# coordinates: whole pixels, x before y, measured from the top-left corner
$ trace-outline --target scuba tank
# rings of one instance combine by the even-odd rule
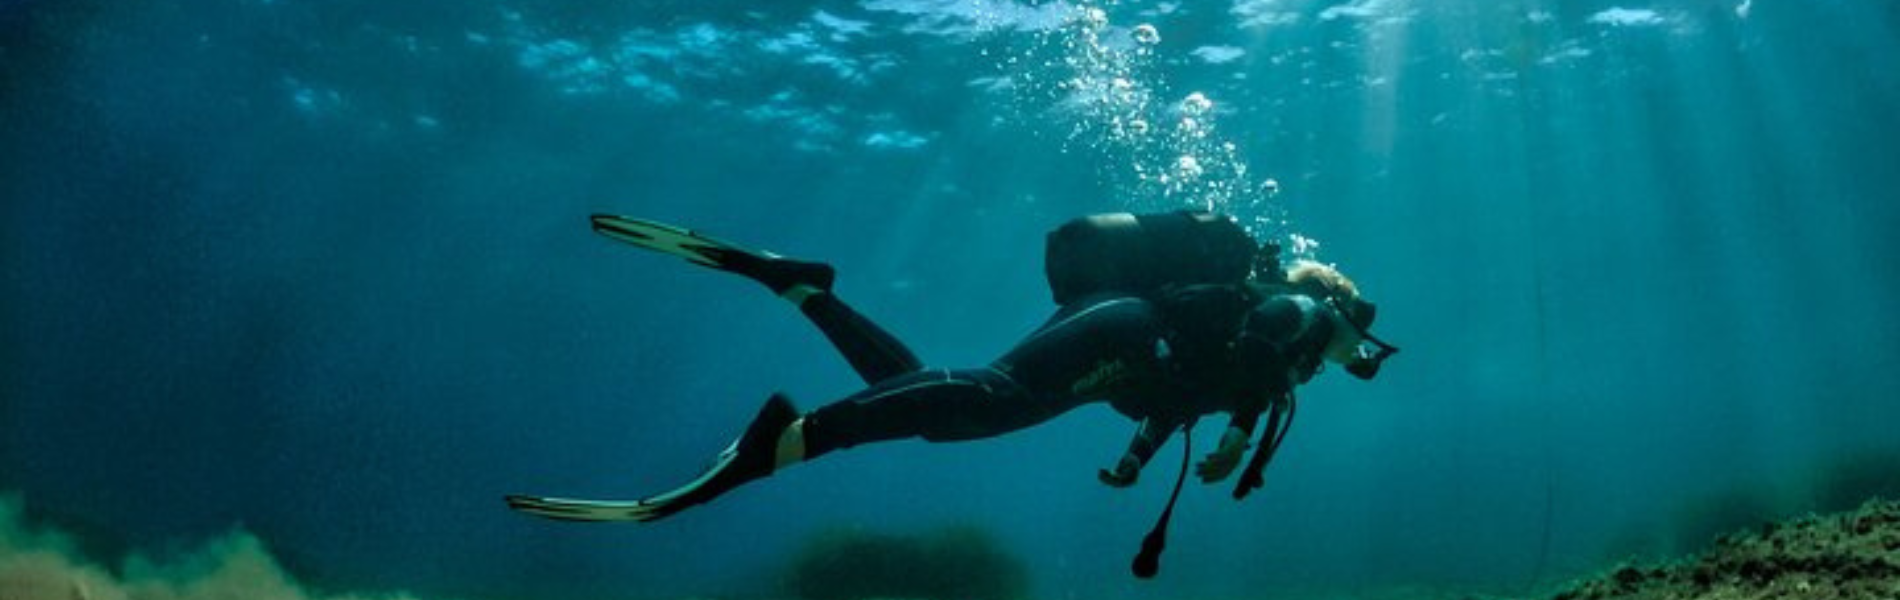
[[[1137,215],[1128,213],[1101,214],[1074,219],[1052,231],[1046,239],[1045,270],[1055,303],[1063,305],[1082,297],[1105,292],[1147,295],[1167,287],[1201,284],[1231,284],[1245,281],[1253,272],[1261,247],[1233,218],[1212,213],[1182,210],[1166,213]]]

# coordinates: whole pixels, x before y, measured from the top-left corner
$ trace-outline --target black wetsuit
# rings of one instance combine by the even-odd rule
[[[1153,299],[1124,295],[1098,295],[1077,299],[1062,307],[1051,319],[987,368],[928,369],[896,339],[829,293],[810,297],[801,306],[871,387],[806,414],[803,428],[807,458],[865,443],[912,437],[941,442],[985,438],[1036,425],[1084,404],[1106,400],[1119,412],[1142,423],[1127,452],[1143,463],[1172,432],[1203,415],[1223,411],[1233,415],[1233,425],[1249,432],[1268,402],[1286,395],[1316,372],[1334,324],[1321,304],[1301,295],[1261,296],[1234,286],[1198,286],[1156,295]]]

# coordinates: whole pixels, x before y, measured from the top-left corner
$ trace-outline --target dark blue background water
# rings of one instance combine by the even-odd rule
[[[1702,499],[1740,489],[1778,512],[1816,508],[1829,465],[1868,452],[1899,452],[1900,324],[1895,318],[1900,186],[1900,13],[1891,2],[1457,2],[1265,0],[1104,5],[1113,34],[1150,21],[1163,35],[1139,81],[1167,102],[1200,90],[1254,178],[1279,180],[1274,206],[1382,305],[1380,331],[1407,349],[1370,385],[1328,373],[1306,389],[1299,422],[1261,494],[1236,505],[1219,486],[1185,495],[1162,581],[1134,583],[1125,562],[1161,504],[1177,448],[1170,445],[1134,491],[1106,490],[1092,476],[1118,454],[1131,425],[1099,406],[1008,438],[957,445],[897,443],[833,455],[654,526],[563,526],[507,513],[504,492],[633,497],[688,478],[774,389],[814,406],[856,389],[855,377],[793,310],[751,284],[614,244],[586,231],[590,212],[640,214],[838,265],[841,293],[940,366],[983,364],[1051,311],[1040,271],[1041,234],[1070,216],[1180,201],[1131,198],[1125,153],[1036,85],[1073,76],[1070,6],[939,1],[526,3],[234,0],[117,2],[12,0],[0,4],[0,486],[131,546],[159,547],[241,526],[258,533],[301,574],[340,588],[555,597],[659,597],[758,591],[809,532],[841,524],[902,533],[958,522],[987,528],[1029,561],[1040,598],[1168,597],[1407,583],[1515,586],[1589,570],[1619,551],[1663,550]]]

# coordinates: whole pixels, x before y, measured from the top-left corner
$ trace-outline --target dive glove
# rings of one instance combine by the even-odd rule
[[[1196,475],[1205,483],[1211,484],[1225,479],[1235,470],[1245,453],[1250,448],[1248,432],[1238,427],[1229,427],[1224,433],[1217,448],[1204,457],[1202,461],[1196,464]]]
[[[1142,461],[1132,454],[1128,454],[1123,456],[1113,470],[1106,469],[1098,470],[1098,479],[1103,483],[1109,486],[1119,488],[1125,488],[1134,484],[1138,478],[1139,472],[1142,467]]]

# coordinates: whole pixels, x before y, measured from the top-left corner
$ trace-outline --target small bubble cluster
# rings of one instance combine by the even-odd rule
[[[1191,155],[1180,156],[1176,161],[1175,173],[1178,178],[1185,181],[1189,181],[1197,179],[1202,175],[1203,171],[1197,159]]]
[[[1204,115],[1213,108],[1213,103],[1200,92],[1192,92],[1180,102],[1180,111],[1185,115],[1189,117],[1196,117]]]

